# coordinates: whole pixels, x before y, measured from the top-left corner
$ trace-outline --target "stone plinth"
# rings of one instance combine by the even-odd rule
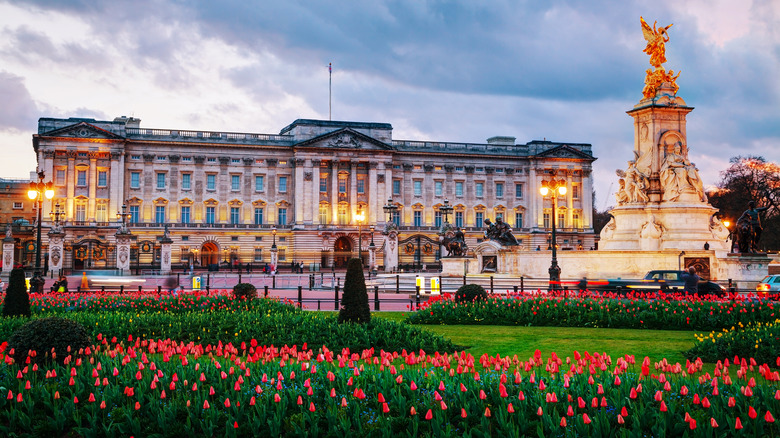
[[[443,257],[441,259],[443,275],[452,276],[460,276],[479,273],[477,261],[476,257]]]
[[[737,287],[750,288],[767,275],[770,258],[763,254],[727,254],[712,250],[676,250],[668,249],[656,251],[627,250],[623,251],[558,251],[557,258],[563,280],[576,281],[584,276],[590,279],[640,279],[650,270],[675,270],[683,268],[692,261],[709,264],[710,270],[709,279],[725,284],[731,278]],[[551,262],[552,251],[528,251],[510,247],[504,247],[498,251],[498,274],[535,279],[546,279]],[[469,269],[468,274],[478,274],[478,260],[474,258],[442,258],[443,276],[463,276],[465,267]]]
[[[730,250],[730,242],[727,238],[729,232],[713,216],[718,210],[706,203],[669,203],[632,204],[615,207],[611,212],[614,218],[602,231],[599,250],[642,250],[646,251],[669,250],[702,250],[707,242],[711,250],[726,251]]]
[[[49,270],[53,276],[58,276],[62,269],[63,257],[64,254],[63,249],[63,242],[65,234],[57,230],[53,230],[48,233],[49,241]]]

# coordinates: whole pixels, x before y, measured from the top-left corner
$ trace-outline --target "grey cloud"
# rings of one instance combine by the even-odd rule
[[[7,130],[18,131],[30,129],[35,126],[37,118],[38,110],[34,101],[26,87],[22,78],[5,71],[0,71],[0,103],[0,130]]]

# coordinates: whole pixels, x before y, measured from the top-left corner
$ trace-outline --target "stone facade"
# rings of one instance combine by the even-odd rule
[[[382,210],[390,198],[397,208],[397,265],[437,265],[438,259],[437,231],[443,219],[438,209],[448,200],[454,211],[448,221],[463,228],[471,247],[482,238],[483,220],[502,216],[526,250],[547,246],[550,203],[537,193],[541,182],[553,169],[568,182],[568,194],[558,200],[559,244],[564,249],[590,248],[596,244],[592,226],[592,145],[539,141],[516,145],[513,137],[493,137],[483,144],[393,140],[391,124],[310,120],[297,120],[276,134],[231,133],[141,128],[139,119],[121,117],[111,121],[41,118],[33,143],[40,167],[55,185],[55,198],[43,205],[46,214],[56,202],[65,209],[63,268],[116,267],[117,214],[125,204],[133,240],[130,267],[161,267],[161,240],[166,223],[170,231],[172,268],[230,262],[260,266],[270,262],[271,243],[277,244],[280,266],[302,260],[308,268],[339,266],[361,249],[365,260],[373,236],[379,268],[385,259],[385,240],[380,233],[389,217]],[[354,218],[361,211],[366,217],[359,225]]]

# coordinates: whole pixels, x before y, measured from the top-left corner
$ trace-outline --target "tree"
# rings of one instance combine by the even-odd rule
[[[709,191],[708,195],[710,203],[720,210],[721,219],[730,221],[732,231],[736,221],[748,207],[749,201],[754,201],[757,207],[768,207],[768,210],[762,213],[762,224],[765,229],[778,229],[780,225],[780,166],[773,162],[767,162],[762,156],[739,156],[731,158],[729,168],[721,173],[721,179],[716,188]],[[767,250],[774,250],[780,248],[780,237],[775,233],[763,232],[758,247]]]
[[[9,283],[5,298],[3,310],[3,316],[24,316],[29,317],[31,314],[30,302],[25,281],[25,274],[23,269],[16,268],[11,271],[9,278]]]
[[[344,286],[344,292],[342,298],[342,307],[340,310],[338,319],[339,323],[347,322],[364,323],[368,323],[371,317],[367,291],[363,271],[362,260],[355,258],[351,258],[348,263]]]

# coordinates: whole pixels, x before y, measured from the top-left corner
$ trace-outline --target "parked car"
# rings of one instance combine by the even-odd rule
[[[780,291],[780,275],[768,275],[757,285],[756,290],[759,296],[772,296],[776,297]]]

